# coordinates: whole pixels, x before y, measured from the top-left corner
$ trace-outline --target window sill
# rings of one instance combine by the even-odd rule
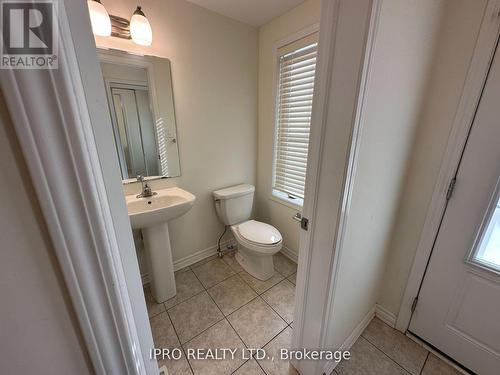
[[[298,210],[300,212],[302,211],[303,201],[303,199],[299,198],[294,198],[296,199],[289,198],[286,194],[279,191],[273,190],[270,196],[270,199],[278,203],[288,207],[294,210]]]

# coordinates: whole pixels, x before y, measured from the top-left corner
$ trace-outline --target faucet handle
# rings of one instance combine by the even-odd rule
[[[140,175],[140,174],[136,176],[137,181],[142,182],[144,181],[144,179],[143,175]]]

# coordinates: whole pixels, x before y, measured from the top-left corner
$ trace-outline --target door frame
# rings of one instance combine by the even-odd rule
[[[347,0],[323,0],[321,6],[320,32],[311,125],[305,194],[302,216],[308,219],[309,230],[301,230],[300,239],[292,343],[291,348],[308,348],[331,349],[326,347],[326,338],[334,297],[340,258],[342,254],[345,226],[348,220],[354,179],[364,118],[365,95],[368,84],[374,47],[382,0],[371,0],[358,7],[349,8]],[[353,98],[343,98],[346,105],[341,117],[349,121],[337,121],[340,115],[331,111],[331,101],[336,80],[332,71],[337,70],[336,57],[339,48],[336,43],[345,44],[345,40],[339,40],[346,22],[342,17],[352,17],[359,14],[364,6],[367,10],[367,16],[364,21],[361,61],[354,61],[358,70],[356,79],[353,83],[355,93]],[[338,362],[322,361],[303,361],[291,360],[294,367],[304,374],[330,374]],[[334,138],[343,146],[334,161],[324,157],[325,144]],[[346,340],[339,350],[349,350],[363,330],[355,330]],[[324,198],[332,202],[333,211],[326,213],[319,210]],[[356,49],[361,41],[355,40],[351,48]],[[333,189],[325,194],[325,185]],[[369,315],[369,320],[360,323],[366,325],[374,315]],[[327,176],[332,170],[333,179]]]
[[[455,178],[466,142],[468,137],[487,77],[500,33],[500,0],[488,0],[480,27],[479,33],[469,67],[459,104],[457,108],[441,165],[423,227],[414,259],[396,321],[396,329],[402,332],[406,332],[410,324],[413,303],[419,292],[432,251],[435,239],[438,233],[442,219],[444,215],[449,197],[447,197],[451,181]]]
[[[149,359],[149,352],[153,342],[143,295],[132,301],[129,278],[137,278],[137,285],[141,285],[139,269],[128,268],[125,275],[122,255],[123,248],[120,237],[126,229],[117,231],[119,218],[111,210],[111,196],[99,158],[90,108],[98,103],[99,97],[93,103],[87,102],[75,41],[81,42],[86,48],[93,44],[90,22],[86,4],[75,0],[65,0],[54,3],[57,7],[58,34],[54,43],[58,43],[58,70],[0,70],[0,84],[36,193],[70,297],[93,369],[98,374],[158,374],[157,362]],[[101,116],[101,126],[107,121],[111,127],[109,116]],[[109,161],[112,167],[118,168],[117,159]],[[132,238],[131,230],[128,226],[128,235]]]

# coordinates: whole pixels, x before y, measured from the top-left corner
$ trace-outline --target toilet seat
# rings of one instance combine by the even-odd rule
[[[270,225],[252,220],[231,226],[231,229],[238,243],[242,244],[246,248],[254,251],[262,255],[273,254],[280,250],[282,246],[282,237],[278,230]],[[266,239],[264,233],[271,235]],[[249,222],[249,226],[246,225],[241,228],[240,227]],[[256,242],[258,240],[269,243]],[[260,235],[256,233],[260,231]],[[249,230],[250,225],[252,228]]]
[[[237,229],[243,238],[252,243],[265,246],[272,245],[279,243],[282,239],[280,232],[274,227],[268,224],[254,220],[249,220],[240,224],[239,224]]]

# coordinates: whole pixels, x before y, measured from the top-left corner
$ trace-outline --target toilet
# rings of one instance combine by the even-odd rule
[[[251,275],[260,280],[266,280],[273,276],[275,272],[273,261],[273,255],[280,251],[282,246],[282,237],[279,231],[271,225],[254,220],[250,220],[255,189],[253,185],[245,184],[241,184],[218,190],[213,192],[217,214],[219,218],[225,225],[229,225],[234,236],[239,246],[235,257],[239,264]]]

